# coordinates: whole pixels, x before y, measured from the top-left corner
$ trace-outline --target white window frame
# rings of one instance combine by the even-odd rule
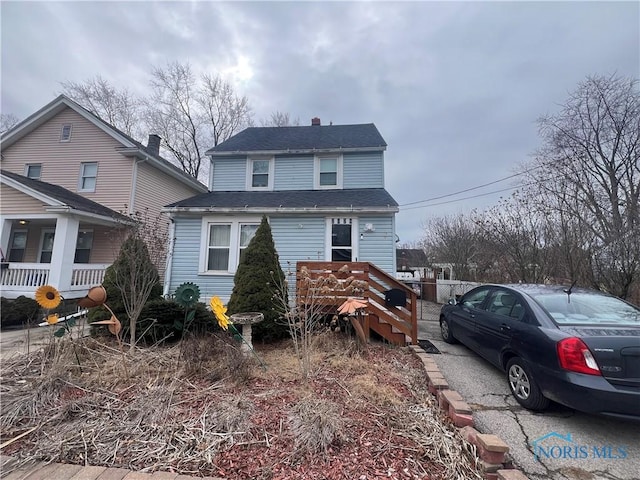
[[[315,156],[314,161],[314,189],[320,190],[321,189],[343,189],[343,154],[320,154]],[[335,159],[337,168],[336,175],[336,185],[320,185],[320,169],[321,161],[325,159]]]
[[[94,231],[93,229],[88,229],[83,228],[79,229],[78,234],[76,240],[76,246],[74,252],[74,264],[76,264],[75,257],[77,255],[78,247],[78,242],[80,238],[80,234],[91,233],[91,245],[89,249],[89,260],[91,257],[91,255],[93,251],[93,243],[95,238]],[[88,262],[84,263],[78,263],[81,265],[85,265],[90,263],[92,262]],[[81,250],[85,250],[87,249],[83,249]]]
[[[64,124],[61,128],[60,138],[60,142],[70,142],[72,133],[72,124]]]
[[[237,269],[241,252],[240,245],[240,230],[242,225],[259,225],[261,222],[261,217],[256,216],[230,217],[203,217],[201,225],[201,240],[199,264],[199,275],[234,275]],[[231,225],[230,234],[229,259],[228,268],[225,270],[207,270],[208,266],[209,236],[211,225]]]
[[[275,162],[273,156],[247,156],[246,177],[246,189],[252,191],[269,191],[273,190],[274,180],[274,173],[275,169],[274,166]],[[268,178],[267,187],[253,187],[253,165],[255,161],[269,161]]]
[[[332,262],[332,252],[333,248],[332,241],[332,227],[335,220],[342,222],[345,220],[351,220],[351,236],[352,262],[358,261],[359,255],[359,219],[356,217],[329,217],[325,219],[325,261]]]
[[[24,174],[25,177],[36,180],[40,180],[41,179],[42,171],[42,164],[40,163],[29,163],[25,165]],[[33,177],[29,175],[29,172],[32,167],[39,167],[40,169],[40,173],[37,177]]]
[[[28,233],[28,229],[14,229],[11,233],[9,245],[6,260],[9,262],[16,262],[20,263],[24,261],[25,256],[28,245],[28,240],[29,238]],[[25,246],[22,250],[22,255],[20,260],[11,260],[11,255],[14,249],[14,245],[15,239],[16,234],[25,234]]]
[[[95,192],[96,186],[97,186],[98,166],[98,162],[82,162],[80,168],[80,174],[78,182],[78,192]],[[95,164],[96,170],[95,177],[92,177],[85,175],[85,167],[90,166]],[[83,180],[86,178],[94,178],[95,180],[93,188],[83,188]]]
[[[44,252],[43,248],[44,246],[44,241],[45,235],[49,233],[53,233],[55,239],[55,229],[53,228],[42,228],[41,233],[37,260],[38,258],[38,263],[51,263],[51,261],[47,262],[42,262],[42,255]],[[53,245],[52,244],[51,252],[52,254],[53,249]]]

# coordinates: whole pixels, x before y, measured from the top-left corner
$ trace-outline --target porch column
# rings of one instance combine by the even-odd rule
[[[61,291],[68,290],[71,285],[71,280],[79,227],[79,222],[76,218],[66,216],[57,218],[55,234],[51,259],[49,279],[49,284]]]
[[[12,220],[3,218],[0,225],[1,226],[0,237],[0,247],[5,258],[8,259],[8,255],[9,243],[12,225]]]

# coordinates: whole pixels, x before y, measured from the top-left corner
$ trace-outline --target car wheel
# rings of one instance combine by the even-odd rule
[[[440,325],[441,335],[444,341],[448,343],[452,344],[457,342],[451,331],[449,321],[444,317],[440,317]]]
[[[529,369],[525,367],[522,359],[518,357],[513,357],[507,364],[507,379],[511,392],[520,405],[530,410],[537,411],[541,411],[546,409],[550,403],[548,399],[543,396]]]

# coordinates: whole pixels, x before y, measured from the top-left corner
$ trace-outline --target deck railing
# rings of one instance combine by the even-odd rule
[[[296,294],[298,303],[304,302],[310,295],[309,289],[313,288],[314,301],[327,305],[327,313],[335,309],[349,297],[363,298],[368,304],[363,327],[368,336],[371,329],[389,340],[393,337],[394,341],[399,344],[398,337],[417,345],[417,297],[414,291],[373,264],[366,262],[323,262],[301,261],[296,264]],[[391,290],[397,290],[406,294],[406,303],[402,305],[392,305],[386,302],[386,294]]]

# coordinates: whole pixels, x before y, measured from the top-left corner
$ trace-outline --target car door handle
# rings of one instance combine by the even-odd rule
[[[503,323],[502,325],[501,323],[500,329],[501,331],[506,332],[510,331],[512,329],[509,326]]]

